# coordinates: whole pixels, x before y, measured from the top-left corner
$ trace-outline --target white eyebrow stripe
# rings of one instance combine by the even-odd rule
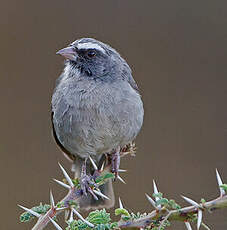
[[[105,53],[105,51],[102,47],[97,44],[89,42],[85,43],[78,43],[77,46],[78,49],[96,49],[104,53]]]

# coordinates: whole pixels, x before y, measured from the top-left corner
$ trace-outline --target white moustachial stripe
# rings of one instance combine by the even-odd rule
[[[85,43],[78,43],[77,46],[78,49],[96,49],[104,53],[105,53],[105,50],[99,45],[95,43],[89,42]]]

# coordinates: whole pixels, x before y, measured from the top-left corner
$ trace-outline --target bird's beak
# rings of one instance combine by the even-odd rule
[[[67,59],[74,61],[78,60],[77,59],[77,54],[74,48],[70,46],[65,48],[64,48],[58,51],[56,54],[60,54],[61,55]]]

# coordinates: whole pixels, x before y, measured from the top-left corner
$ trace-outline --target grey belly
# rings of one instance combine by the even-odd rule
[[[114,121],[109,119],[105,117],[101,117],[93,116],[89,118],[84,114],[79,121],[71,112],[64,114],[64,119],[57,122],[54,117],[54,125],[58,139],[67,150],[73,154],[82,157],[86,157],[89,155],[93,155],[105,153],[109,152],[119,146],[123,147],[128,143],[135,138],[140,128],[138,124],[133,128],[127,125],[132,124],[137,121]]]
[[[70,116],[67,122],[64,123],[64,125],[58,127],[56,132],[60,141],[65,148],[71,153],[75,155],[79,155],[81,157],[86,157],[89,155],[94,155],[109,152],[126,141],[127,143],[126,137],[121,137],[117,135],[117,130],[115,133],[114,129],[110,131],[107,125],[106,126],[98,121],[94,123],[89,125],[84,122],[77,122],[73,120],[73,116]],[[67,123],[69,123],[66,128],[64,126]]]
[[[141,99],[139,95],[136,92],[134,96],[131,100],[126,98],[119,100],[113,97],[111,99],[107,97],[103,100],[100,98],[99,102],[91,103],[92,99],[88,98],[82,104],[80,100],[77,104],[75,98],[75,103],[70,104],[63,98],[59,100],[54,109],[53,121],[56,134],[62,145],[71,153],[75,155],[78,155],[83,158],[87,157],[89,155],[95,155],[109,152],[113,149],[117,148],[118,146],[123,147],[135,138],[141,128],[143,120],[143,107]]]

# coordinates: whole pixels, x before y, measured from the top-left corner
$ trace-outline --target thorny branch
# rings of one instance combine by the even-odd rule
[[[68,226],[67,230],[71,230],[70,223],[76,223],[72,215],[76,215],[79,220],[85,225],[85,229],[148,229],[161,230],[168,226],[172,221],[181,221],[185,223],[187,230],[192,230],[190,223],[197,222],[197,230],[202,225],[209,229],[202,221],[202,216],[204,211],[211,211],[223,208],[227,208],[227,185],[223,183],[217,169],[216,174],[217,180],[220,192],[220,196],[214,200],[208,201],[202,200],[200,204],[189,198],[182,196],[182,198],[188,202],[190,206],[182,208],[173,201],[162,197],[162,195],[158,190],[155,181],[153,181],[154,192],[153,195],[154,199],[146,194],[148,200],[155,209],[148,214],[142,214],[138,216],[132,213],[131,214],[124,208],[120,198],[119,201],[119,208],[115,210],[115,214],[121,216],[119,221],[109,225],[108,228],[97,228],[95,221],[88,221],[88,218],[84,219],[78,211],[77,201],[83,194],[82,190],[80,187],[79,180],[72,180],[63,167],[59,164],[67,183],[60,181],[54,180],[59,184],[69,190],[67,194],[59,203],[55,204],[52,192],[50,192],[50,209],[45,213],[41,214],[31,209],[18,205],[22,208],[29,214],[38,218],[38,220],[32,230],[41,230],[45,228],[50,221],[53,224],[57,230],[63,230],[53,218],[64,211],[69,213],[67,221]],[[93,161],[92,163],[98,174],[97,186],[91,186],[92,193],[96,195],[101,199],[110,199],[103,194],[102,194],[98,188],[99,185],[106,182],[106,179],[111,179],[115,176],[110,174],[110,164],[102,165],[101,169],[98,168]],[[72,228],[76,230],[80,228]],[[124,169],[119,171],[125,171]]]

